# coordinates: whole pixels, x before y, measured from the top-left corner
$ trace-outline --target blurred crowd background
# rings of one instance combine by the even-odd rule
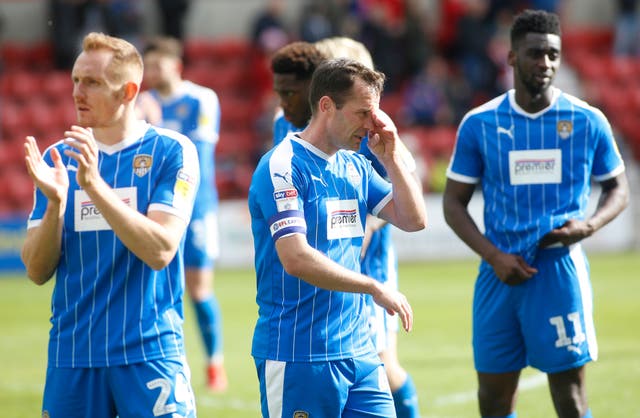
[[[363,42],[371,51],[376,67],[389,77],[381,105],[394,119],[403,138],[418,158],[425,192],[441,192],[457,125],[468,110],[511,87],[511,72],[506,61],[509,45],[508,29],[513,15],[524,8],[541,8],[559,13],[563,22],[563,65],[557,86],[601,108],[611,121],[625,157],[630,161],[640,160],[640,46],[638,0],[601,1],[597,0],[142,0],[6,0],[0,2],[0,197],[0,215],[29,212],[32,201],[32,186],[21,161],[24,135],[35,135],[43,148],[60,138],[61,133],[75,121],[70,71],[84,33],[96,30],[125,38],[142,48],[147,37],[161,33],[182,39],[185,49],[185,78],[214,89],[220,97],[222,112],[221,135],[217,150],[217,178],[221,199],[245,198],[253,169],[259,157],[270,147],[272,121],[277,98],[272,91],[269,57],[277,49],[294,40],[314,41],[335,35],[348,36]]]

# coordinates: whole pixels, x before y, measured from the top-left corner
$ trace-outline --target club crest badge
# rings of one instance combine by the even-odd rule
[[[308,412],[298,410],[293,413],[293,418],[309,418],[309,416]]]
[[[134,157],[133,162],[133,169],[135,174],[139,177],[144,177],[149,171],[152,165],[153,159],[152,155],[144,154],[139,154]]]
[[[573,125],[571,121],[563,120],[562,120],[557,123],[557,132],[561,139],[566,139],[570,137],[573,131]]]
[[[362,179],[360,174],[353,163],[349,162],[347,166],[347,176],[349,180],[349,181],[354,187],[358,187],[361,185]]]

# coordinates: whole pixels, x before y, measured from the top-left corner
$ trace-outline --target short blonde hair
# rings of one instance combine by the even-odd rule
[[[337,36],[320,40],[315,43],[316,47],[326,55],[333,59],[340,58],[349,58],[357,61],[369,68],[373,70],[374,66],[373,60],[370,53],[364,44],[351,38]]]
[[[100,50],[107,50],[113,52],[113,57],[108,67],[109,75],[114,82],[133,82],[140,86],[143,75],[143,61],[141,55],[134,45],[123,39],[96,32],[91,32],[84,37],[82,47],[84,52]]]

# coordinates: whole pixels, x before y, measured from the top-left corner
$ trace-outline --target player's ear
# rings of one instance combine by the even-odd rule
[[[139,90],[139,86],[136,83],[132,82],[126,82],[124,86],[123,87],[123,95],[125,100],[130,101],[134,100]]]
[[[515,64],[515,53],[513,49],[510,49],[508,53],[507,60],[508,65],[512,66],[512,68]]]
[[[326,112],[330,110],[334,107],[335,107],[335,104],[332,99],[328,96],[322,96],[319,101],[318,105],[318,109],[322,112]]]

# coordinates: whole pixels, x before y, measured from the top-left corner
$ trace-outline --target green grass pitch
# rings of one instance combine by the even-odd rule
[[[409,297],[415,316],[414,330],[409,334],[402,333],[398,341],[401,362],[414,378],[418,391],[423,418],[457,418],[478,417],[475,395],[476,385],[471,355],[470,330],[472,289],[477,265],[476,259],[400,264],[400,287]],[[640,392],[640,327],[640,253],[600,254],[590,256],[595,302],[595,319],[600,351],[600,360],[588,366],[588,392],[594,417],[640,417],[638,396]],[[190,305],[186,304],[186,333],[188,356],[193,375],[192,379],[200,417],[242,418],[259,416],[257,379],[252,359],[249,354],[252,331],[256,316],[254,275],[251,270],[225,270],[217,271],[215,287],[224,315],[224,336],[225,356],[230,384],[228,392],[222,395],[208,394],[204,388],[204,358]],[[2,332],[0,347],[2,377],[0,381],[0,401],[3,416],[15,418],[40,416],[41,393],[44,379],[51,284],[38,288],[22,276],[0,277],[0,325]],[[548,418],[554,415],[544,375],[528,368],[523,374],[518,406],[519,416],[529,418]]]

